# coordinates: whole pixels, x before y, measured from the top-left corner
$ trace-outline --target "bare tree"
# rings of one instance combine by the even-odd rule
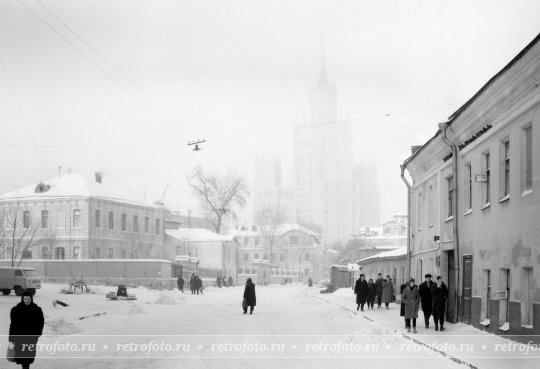
[[[270,206],[257,210],[255,214],[255,222],[259,228],[264,239],[266,248],[268,249],[270,263],[273,261],[273,250],[274,238],[279,228],[284,224],[288,217],[286,209],[279,205],[274,206]]]
[[[140,238],[138,233],[130,231],[127,236],[128,252],[128,254],[130,259],[134,259],[138,257],[139,253],[140,243]]]
[[[206,216],[212,219],[214,229],[216,233],[220,233],[222,226],[227,215],[236,217],[233,206],[238,206],[241,208],[245,206],[249,192],[248,187],[244,178],[240,176],[234,171],[230,170],[224,177],[214,173],[203,171],[201,166],[194,167],[191,175],[187,177],[188,184],[199,201],[202,209]]]
[[[16,207],[4,209],[2,211],[2,237],[2,251],[4,252],[4,256],[10,258],[11,266],[15,266],[16,261],[20,265],[24,256],[27,251],[31,250],[38,228],[34,226],[34,223],[30,212],[22,211],[17,202]]]
[[[54,248],[57,242],[58,242],[58,238],[55,230],[49,229],[47,229],[40,232],[40,241],[43,245],[43,247],[47,249],[47,252],[48,258],[51,258],[53,253]]]

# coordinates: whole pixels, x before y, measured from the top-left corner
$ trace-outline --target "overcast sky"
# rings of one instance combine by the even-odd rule
[[[90,0],[1,0],[0,5],[0,138],[0,193],[57,175],[58,165],[88,175],[96,171],[104,171],[104,181],[129,188],[133,196],[150,200],[158,199],[170,183],[164,202],[178,209],[197,208],[186,188],[185,176],[196,163],[224,171],[231,166],[250,178],[255,154],[280,154],[286,182],[292,183],[292,127],[308,110],[308,92],[320,69],[320,34],[325,33],[327,75],[337,88],[341,115],[352,119],[355,159],[378,163],[382,220],[406,209],[406,192],[399,176],[399,164],[409,156],[410,146],[424,143],[436,132],[437,123],[446,119],[539,33],[540,2],[535,0],[425,1],[214,0],[210,1]],[[207,138],[202,152],[194,152],[185,146],[188,139]]]

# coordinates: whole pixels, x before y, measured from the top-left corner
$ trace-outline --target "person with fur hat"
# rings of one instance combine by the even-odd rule
[[[421,301],[421,305],[424,317],[426,330],[429,328],[429,321],[432,314],[432,298],[431,289],[434,284],[431,279],[432,278],[431,274],[426,274],[424,282],[420,284],[419,288],[419,292]]]
[[[9,332],[9,343],[14,345],[14,353],[15,363],[21,365],[23,369],[27,369],[34,362],[36,353],[36,345],[42,333],[44,325],[44,316],[41,308],[33,302],[33,296],[31,292],[25,291],[22,295],[21,302],[11,309],[10,317],[11,321]]]
[[[255,306],[256,306],[256,301],[255,284],[253,283],[251,278],[247,278],[244,292],[243,296],[244,300],[243,305],[243,313],[247,315],[247,308],[250,307],[250,314],[252,314]]]

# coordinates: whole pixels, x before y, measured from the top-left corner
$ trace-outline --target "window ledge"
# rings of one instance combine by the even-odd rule
[[[466,216],[472,213],[472,208],[470,209],[469,209],[463,214]]]
[[[528,189],[528,190],[523,191],[521,195],[523,197],[524,197],[532,193],[532,189]]]
[[[451,216],[447,218],[446,217],[445,222],[449,222],[449,221],[453,220],[453,216]]]
[[[420,228],[417,228],[417,231],[421,231],[422,230],[421,226]]]
[[[428,225],[428,228],[432,228],[434,225],[434,223],[430,223],[432,224]]]
[[[499,200],[499,203],[502,203],[508,201],[510,199],[510,195],[509,194],[505,196]]]
[[[490,201],[489,203],[488,201],[481,209],[482,210],[484,210],[490,207],[491,205]]]

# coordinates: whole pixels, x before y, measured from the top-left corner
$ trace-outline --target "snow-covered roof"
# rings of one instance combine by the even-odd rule
[[[115,188],[109,185],[99,183],[94,180],[90,180],[79,174],[71,173],[30,185],[11,192],[0,195],[0,201],[19,200],[39,200],[59,198],[67,198],[78,197],[87,198],[91,197],[111,200],[144,206],[156,207],[155,204],[140,202],[129,198],[129,189],[125,188]],[[43,184],[42,191],[37,191],[37,187]]]
[[[367,261],[371,261],[374,259],[378,259],[393,258],[407,255],[407,248],[406,246],[402,246],[393,250],[387,251],[367,257],[357,261],[358,264],[362,264],[362,263]]]
[[[167,235],[176,239],[180,241],[188,241],[192,242],[203,241],[230,241],[235,237],[232,235],[224,235],[218,234],[207,229],[201,228],[181,228],[177,229],[169,229],[165,231]]]
[[[293,231],[300,231],[317,238],[321,238],[320,234],[319,234],[301,225],[294,223],[290,224],[284,224],[279,226],[276,231],[274,235],[283,235],[288,232]],[[262,227],[258,225],[255,231],[250,227],[245,230],[233,230],[231,234],[235,236],[248,237],[261,237],[262,233],[260,229]]]

